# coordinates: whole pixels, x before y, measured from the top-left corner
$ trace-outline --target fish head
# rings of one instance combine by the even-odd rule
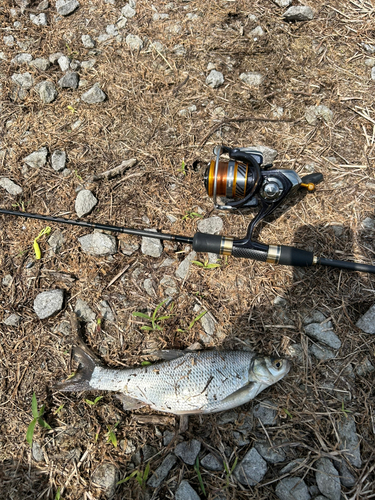
[[[291,367],[291,364],[289,360],[280,358],[276,358],[265,356],[259,356],[254,359],[254,363],[249,375],[251,376],[249,381],[253,382],[257,382],[266,386],[272,385],[284,377],[289,371]]]

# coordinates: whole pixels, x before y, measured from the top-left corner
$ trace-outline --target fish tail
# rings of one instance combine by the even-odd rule
[[[91,390],[93,389],[90,383],[94,369],[99,365],[94,355],[88,352],[88,350],[82,347],[73,347],[73,357],[78,360],[79,364],[77,371],[72,377],[65,381],[59,383],[55,385],[55,389],[62,391],[80,391]]]

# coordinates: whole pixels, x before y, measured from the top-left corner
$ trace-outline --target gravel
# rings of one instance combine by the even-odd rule
[[[57,61],[60,68],[62,72],[68,71],[68,70],[70,67],[70,61],[69,57],[65,56],[66,55],[61,55]]]
[[[64,16],[66,16],[74,12],[80,5],[78,1],[76,0],[57,0],[56,5],[56,9],[58,14]]]
[[[38,93],[40,98],[43,103],[48,104],[52,102],[57,98],[58,94],[54,85],[51,81],[46,80],[46,81],[41,82],[36,85],[35,89]]]
[[[264,426],[272,425],[276,424],[277,408],[270,400],[265,400],[255,406],[254,405],[253,413],[254,419],[259,419]]]
[[[224,467],[222,459],[218,457],[211,453],[207,455],[200,461],[200,462],[203,467],[208,470],[215,471],[222,471]]]
[[[169,454],[163,461],[161,465],[157,468],[151,478],[148,480],[147,485],[153,488],[157,488],[163,481],[167,476],[169,472],[175,464],[178,458],[173,454]]]
[[[43,451],[40,445],[35,441],[33,441],[32,444],[32,455],[33,459],[37,462],[41,462],[44,461],[44,456]]]
[[[128,36],[127,34],[126,40],[125,40],[129,48],[136,51],[141,50],[143,47],[143,42],[141,39],[141,38],[136,35],[129,34]]]
[[[206,84],[212,87],[213,88],[217,88],[221,86],[224,82],[224,77],[222,73],[218,71],[214,70],[212,70],[209,74],[206,79]]]
[[[341,494],[341,485],[338,472],[331,462],[328,458],[321,458],[315,463],[316,473],[316,479],[318,487],[321,493],[330,500],[340,500]]]
[[[129,4],[127,4],[122,8],[121,12],[122,16],[126,18],[131,18],[135,16],[136,14],[136,10],[132,8]]]
[[[312,323],[321,323],[325,321],[326,320],[326,316],[322,313],[319,311],[312,311],[305,315],[302,319],[302,321],[304,325],[308,325]]]
[[[51,160],[51,165],[54,170],[58,172],[64,170],[66,163],[66,155],[65,151],[55,150],[52,155]]]
[[[106,300],[102,300],[99,304],[99,309],[103,319],[111,322],[115,321],[115,317],[109,304]]]
[[[321,344],[314,344],[309,347],[309,352],[315,356],[318,359],[322,361],[327,361],[335,358],[336,354],[332,350],[325,346]]]
[[[200,500],[200,498],[196,492],[190,485],[187,480],[183,480],[176,491],[175,496],[175,500]]]
[[[245,72],[247,73],[242,73],[240,76],[240,80],[244,82],[246,84],[253,87],[259,87],[263,82],[264,78],[262,74],[258,72]]]
[[[187,256],[180,264],[177,269],[175,275],[179,278],[184,280],[187,277],[190,267],[192,261],[195,260],[197,255],[195,251],[191,251]]]
[[[190,441],[185,441],[177,445],[174,452],[176,456],[182,459],[186,464],[190,465],[194,465],[201,448],[201,443],[194,439]]]
[[[32,75],[28,72],[24,72],[26,73],[18,73],[13,74],[11,78],[13,82],[24,89],[30,89],[33,85],[34,81]]]
[[[63,234],[60,230],[55,230],[49,239],[48,238],[48,243],[52,250],[55,254],[59,253],[63,244],[65,241]]]
[[[318,119],[322,119],[328,123],[332,121],[333,117],[333,113],[327,106],[323,105],[318,105],[316,106],[310,106],[306,108],[305,114],[305,118],[308,123],[312,125],[316,125],[318,123]]]
[[[38,26],[47,26],[47,18],[45,13],[40,13],[39,15],[31,14],[30,15],[30,19],[32,22],[34,24]]]
[[[139,250],[140,245],[138,244],[133,244],[125,243],[124,241],[120,240],[120,246],[121,252],[125,255],[129,256]]]
[[[74,311],[78,318],[83,321],[87,323],[95,321],[96,317],[95,313],[94,312],[85,301],[79,298],[78,297]]]
[[[102,490],[109,499],[114,495],[119,477],[118,471],[116,467],[111,463],[103,463],[96,468],[91,477],[91,481]]]
[[[115,237],[98,232],[94,232],[78,238],[78,240],[81,245],[83,252],[94,256],[103,256],[115,254],[117,251],[117,243]]]
[[[291,5],[292,1],[293,0],[272,0],[274,3],[280,7],[287,7]]]
[[[12,35],[8,35],[3,37],[4,44],[8,46],[9,47],[13,47],[15,40],[13,36]]]
[[[268,462],[274,464],[284,461],[286,457],[285,453],[281,447],[275,448],[267,441],[257,441],[254,445],[255,448],[264,459]]]
[[[263,164],[265,165],[269,164],[273,164],[278,154],[277,150],[271,148],[267,146],[261,145],[258,145],[254,146],[250,146],[246,149],[258,151],[263,155]]]
[[[4,324],[8,326],[18,326],[21,320],[21,316],[17,315],[19,314],[14,314],[9,315],[4,321]]]
[[[23,189],[8,178],[4,177],[0,179],[0,187],[4,188],[8,193],[14,196],[16,196],[22,193]]]
[[[283,15],[284,19],[287,21],[307,21],[312,20],[314,16],[314,12],[313,11],[310,7],[306,6],[291,6]]]
[[[97,204],[98,202],[97,198],[93,194],[90,190],[80,190],[76,198],[75,205],[75,210],[78,216],[78,217],[82,217],[90,213]]]
[[[79,77],[78,73],[73,71],[69,71],[60,79],[58,83],[61,88],[66,88],[77,89],[78,87],[79,81]]]
[[[324,324],[316,323],[311,323],[304,328],[305,333],[310,337],[317,341],[322,342],[330,347],[334,349],[339,349],[341,346],[341,342],[337,335],[336,335],[331,328],[332,324],[330,321]]]
[[[31,62],[32,60],[33,59],[31,54],[27,53],[19,53],[21,54],[17,54],[11,61],[11,64],[15,64],[19,65],[27,63],[27,64]]]
[[[96,83],[94,86],[81,96],[81,100],[88,104],[97,104],[103,102],[106,98],[107,97],[105,93],[100,89],[99,84]]]
[[[205,335],[201,334],[200,335],[200,339],[201,339],[203,343],[208,344],[212,342],[216,329],[216,325],[214,320],[212,316],[207,312],[200,320],[200,321],[205,332]]]
[[[373,304],[367,312],[357,321],[356,326],[362,330],[363,332],[371,334],[375,334],[375,304]]]
[[[152,257],[156,258],[160,257],[163,251],[163,246],[161,240],[147,237],[142,237],[142,241],[141,250],[144,255],[152,256]],[[157,232],[157,230],[155,229],[148,229],[148,230],[153,232]]]
[[[207,219],[201,220],[198,223],[198,231],[203,233],[214,234],[219,234],[221,230],[222,232],[223,226],[223,222],[221,218],[217,216],[215,216]]]
[[[344,419],[337,423],[337,430],[339,437],[340,441],[339,446],[340,450],[346,450],[342,452],[346,458],[353,466],[358,468],[361,467],[362,463],[360,452],[359,439],[356,432],[356,425],[355,421],[352,416],[349,415]]]
[[[37,58],[35,59],[28,64],[40,71],[47,71],[49,68],[51,64],[49,60],[45,58]]]
[[[310,500],[311,497],[309,493],[306,485],[302,478],[296,477],[289,477],[280,481],[277,485],[275,491],[276,494],[280,500]]]
[[[42,167],[46,164],[48,151],[46,147],[43,147],[37,151],[34,152],[29,155],[22,160],[24,162],[29,166],[33,168],[40,168]]]
[[[64,296],[64,290],[56,289],[43,292],[37,295],[34,301],[33,307],[35,312],[40,319],[44,319],[49,317],[61,310],[63,306]]]
[[[88,49],[96,48],[95,47],[95,42],[93,38],[89,35],[87,34],[82,36],[81,38],[83,46]]]
[[[240,483],[246,486],[253,486],[260,482],[263,478],[267,471],[267,463],[261,456],[255,448],[252,448],[245,456],[242,460],[236,467],[234,471],[234,475]]]

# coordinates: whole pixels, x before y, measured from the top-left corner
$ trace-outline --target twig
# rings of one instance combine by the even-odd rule
[[[86,182],[91,182],[101,180],[103,179],[108,180],[122,174],[127,168],[132,168],[130,167],[134,166],[137,161],[135,158],[123,161],[120,165],[114,168],[104,172],[103,173],[95,174],[89,177]]]

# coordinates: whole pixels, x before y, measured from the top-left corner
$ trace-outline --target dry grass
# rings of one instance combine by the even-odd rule
[[[374,214],[375,109],[373,103],[374,86],[361,42],[374,43],[374,6],[371,1],[314,1],[315,17],[310,23],[286,24],[281,20],[282,11],[271,2],[233,2],[176,2],[167,21],[152,21],[152,2],[138,1],[136,17],[129,21],[122,34],[132,33],[150,41],[140,53],[130,53],[124,40],[99,46],[95,68],[81,74],[89,87],[98,81],[109,100],[93,107],[77,100],[84,91],[61,90],[55,103],[43,106],[33,89],[24,101],[13,100],[10,77],[18,69],[8,64],[16,50],[1,43],[8,60],[0,65],[2,87],[0,138],[6,156],[0,158],[0,172],[23,187],[22,198],[27,211],[74,217],[75,191],[89,175],[105,171],[134,156],[139,162],[121,177],[91,184],[99,203],[87,220],[143,228],[146,215],[151,226],[178,234],[194,235],[197,220],[182,220],[183,214],[199,207],[212,216],[212,204],[205,193],[202,180],[204,167],[216,143],[243,146],[264,144],[280,151],[275,166],[304,173],[305,165],[313,162],[326,179],[315,194],[306,196],[279,218],[264,225],[259,239],[316,250],[317,255],[370,262],[374,260],[373,234],[363,229],[360,221]],[[148,409],[125,413],[114,395],[108,394],[93,408],[83,401],[87,395],[68,395],[53,391],[53,384],[73,371],[69,351],[75,339],[57,332],[56,327],[81,297],[97,312],[98,301],[108,299],[116,314],[116,324],[105,323],[102,330],[87,332],[87,342],[111,366],[135,365],[150,348],[184,348],[199,339],[199,324],[186,335],[176,331],[194,317],[193,307],[198,301],[212,313],[223,336],[215,341],[215,347],[241,348],[244,342],[256,351],[287,356],[289,345],[301,341],[305,354],[287,378],[256,399],[272,399],[279,407],[278,425],[267,429],[268,438],[286,440],[288,460],[298,457],[306,459],[296,474],[314,484],[314,461],[320,456],[339,456],[335,422],[344,417],[341,403],[355,417],[361,440],[363,465],[356,488],[345,493],[345,499],[366,499],[375,488],[373,464],[374,430],[373,376],[349,378],[347,366],[356,367],[365,357],[374,360],[374,339],[355,328],[356,319],[374,302],[374,279],[366,275],[325,269],[297,270],[231,258],[218,269],[206,271],[193,266],[175,301],[174,315],[161,332],[144,334],[130,313],[155,307],[165,297],[159,283],[166,270],[157,266],[166,255],[175,259],[175,268],[184,257],[183,248],[165,244],[165,255],[156,261],[138,252],[129,258],[119,252],[112,258],[93,258],[82,253],[76,238],[88,232],[80,228],[61,227],[66,241],[60,255],[50,255],[44,242],[44,258],[28,270],[25,266],[32,258],[32,241],[44,226],[42,222],[1,218],[0,276],[13,275],[11,287],[1,289],[0,332],[0,467],[1,498],[55,498],[57,487],[64,489],[62,499],[103,498],[89,478],[101,462],[114,462],[123,478],[130,470],[130,455],[106,442],[107,425],[115,425],[118,441],[131,439],[139,449],[145,443],[154,445],[161,453],[150,462],[153,471],[170,450],[163,447],[160,432],[174,428],[175,418],[159,415],[147,422]],[[82,0],[80,9],[54,26],[54,7],[49,8],[49,27],[37,28],[23,16],[21,21],[28,31],[15,31],[16,40],[33,39],[28,51],[36,58],[60,51],[81,61],[90,58],[79,37],[86,31],[96,37],[117,20],[122,3],[114,6],[95,0]],[[343,345],[335,362],[323,363],[307,355],[308,340],[302,332],[301,316],[312,309],[321,311],[332,320]],[[205,447],[222,455],[225,447],[231,450],[230,466],[249,449],[235,446],[231,432],[235,425],[218,426],[215,416],[192,417],[186,437],[199,437]],[[43,146],[67,151],[70,176],[64,178],[49,167],[24,172],[21,159]],[[36,429],[35,438],[43,448],[45,462],[34,462],[24,436],[31,417],[32,391],[46,407],[45,417],[53,431]],[[38,321],[32,308],[35,295],[49,288],[63,288],[67,294],[64,311],[49,320]],[[229,498],[275,499],[275,480],[281,467],[274,465],[258,487],[245,490],[231,479],[226,490]],[[176,483],[184,476],[199,491],[198,481],[193,468],[179,464],[153,498],[172,498]],[[334,122],[309,126],[303,118],[305,107],[322,103],[334,111]],[[246,231],[249,215],[223,215],[225,234],[240,236]],[[225,474],[201,471],[209,498],[213,500],[226,484]],[[224,75],[225,84],[216,91],[205,85],[207,63],[213,62]],[[259,90],[250,89],[238,79],[244,71],[259,71],[267,77]],[[115,498],[142,498],[144,494],[135,481],[118,487]],[[272,301],[277,296],[286,297],[293,326],[278,316]],[[55,65],[44,75],[30,68],[36,83],[47,78],[57,83],[62,74]],[[255,42],[247,34],[257,25],[246,16],[253,12],[267,34]],[[2,322],[9,312],[19,312],[23,319],[18,328],[6,327]],[[0,10],[0,26],[11,26],[10,0]],[[142,289],[143,278],[152,278],[157,295],[153,300]],[[199,169],[189,168],[186,177],[179,171],[183,158],[189,167],[199,159]],[[17,201],[2,191],[1,206],[9,208]],[[194,103],[198,110],[185,118],[177,112]],[[170,49],[182,43],[188,54],[178,58]],[[281,122],[272,122],[275,106],[285,109]],[[151,43],[160,40],[168,50],[161,56]],[[202,16],[197,22],[187,21],[186,12],[195,12]],[[177,35],[167,30],[178,21],[183,28]],[[343,236],[335,237],[333,224],[344,226]],[[265,437],[265,430],[255,429],[251,438]],[[255,117],[270,121],[230,121]],[[166,215],[174,215],[179,220],[172,226]],[[335,391],[327,390],[327,382],[335,382]],[[153,2],[161,13],[166,3]],[[83,124],[73,131],[72,124],[79,119]],[[128,266],[121,278],[109,283]]]

